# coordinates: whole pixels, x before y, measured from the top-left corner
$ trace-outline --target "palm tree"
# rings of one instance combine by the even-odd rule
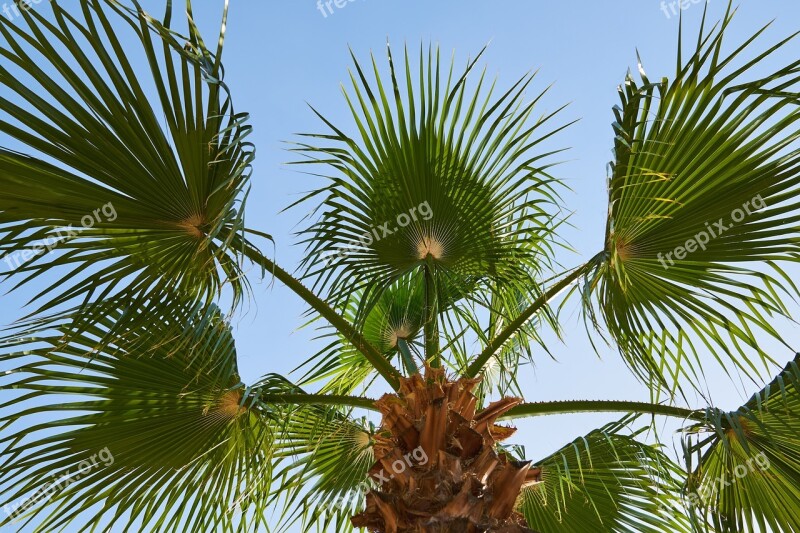
[[[625,78],[615,116],[605,247],[587,263],[562,272],[557,261],[563,184],[552,173],[558,151],[547,147],[565,127],[558,112],[537,116],[541,94],[528,102],[529,74],[500,95],[471,59],[464,70],[441,60],[438,49],[404,50],[402,68],[388,49],[388,81],[373,57],[369,68],[355,59],[346,98],[355,125],[350,135],[318,113],[326,131],[303,136],[292,146],[299,163],[328,184],[298,202],[314,209],[301,239],[309,251],[297,277],[278,266],[256,244],[271,237],[244,224],[253,151],[247,114],[235,111],[221,62],[225,25],[213,50],[201,39],[187,1],[188,34],[172,29],[172,2],[161,20],[114,0],[80,0],[78,7],[22,10],[18,22],[1,19],[0,113],[0,258],[10,267],[3,277],[16,288],[37,286],[32,311],[6,332],[1,349],[3,402],[0,406],[0,495],[6,514],[0,525],[44,531],[256,531],[277,508],[282,523],[331,531],[359,527],[378,532],[798,531],[800,522],[800,357],[783,366],[759,341],[782,336],[774,327],[799,291],[786,267],[799,260],[800,178],[800,61],[762,76],[753,68],[790,41],[750,54],[761,31],[726,55],[722,43],[734,10],[710,30],[704,24],[690,53],[679,48],[675,76],[651,82],[643,71]],[[614,401],[524,402],[526,390],[515,378],[518,368],[546,346],[546,331],[560,332],[557,299],[579,297],[588,325],[606,336],[651,394],[652,402]],[[283,283],[306,303],[327,347],[301,364],[295,380],[272,374],[249,386],[240,380],[229,319],[249,295],[248,262]],[[618,412],[622,418],[535,462],[506,442],[515,430],[501,422],[547,414]],[[737,410],[684,407],[687,391],[700,388],[709,353],[732,375],[768,384]],[[681,419],[684,466],[642,436],[656,416]],[[130,42],[139,43],[150,72],[134,71]]]

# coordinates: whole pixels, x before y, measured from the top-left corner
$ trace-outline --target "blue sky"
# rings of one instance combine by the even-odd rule
[[[563,235],[576,252],[561,251],[558,259],[565,267],[575,266],[602,250],[606,208],[606,166],[611,157],[613,107],[617,102],[616,88],[629,68],[635,68],[637,48],[650,78],[669,76],[674,71],[678,21],[667,0],[618,0],[614,2],[505,0],[501,2],[397,0],[353,0],[322,14],[315,0],[232,0],[225,54],[227,77],[238,110],[250,112],[258,153],[247,217],[249,226],[274,235],[277,263],[292,271],[304,256],[293,233],[309,206],[278,212],[320,183],[284,165],[292,158],[283,142],[294,140],[294,133],[323,131],[322,126],[306,104],[310,103],[336,124],[351,125],[340,89],[350,63],[348,45],[360,59],[373,51],[382,62],[387,38],[395,46],[438,43],[446,57],[453,50],[460,65],[490,42],[482,62],[499,80],[500,88],[507,87],[530,70],[540,70],[533,90],[555,83],[540,109],[543,114],[569,102],[562,119],[581,119],[557,138],[558,145],[572,148],[556,172],[573,189],[564,196],[567,210],[574,213]],[[536,367],[523,370],[520,381],[528,392],[527,400],[606,399],[647,400],[647,391],[633,379],[612,348],[600,345],[600,359],[592,349],[574,305],[565,314],[565,343],[551,345],[557,362],[540,352]],[[314,330],[298,330],[306,306],[286,288],[267,280],[255,284],[255,298],[248,312],[234,321],[244,381],[253,382],[266,373],[286,374],[315,351]],[[536,460],[551,453],[564,444],[618,417],[587,415],[522,420],[515,442],[526,445],[529,458]],[[800,28],[800,4],[794,0],[741,0],[741,7],[729,35],[729,41],[736,44],[773,19],[777,19],[763,43],[770,44]],[[732,384],[718,367],[710,367],[708,382],[714,403],[735,409],[757,388]],[[203,0],[194,7],[201,26],[213,32],[223,1]],[[0,325],[17,319],[23,295],[13,294],[2,298]],[[683,15],[693,35],[703,14],[703,4],[689,2]],[[800,56],[800,42],[794,42],[778,58],[782,64]],[[711,19],[721,18],[727,4],[726,0],[710,0]],[[148,0],[142,4],[160,14],[163,0]],[[800,345],[796,329],[788,328],[786,338]]]
[[[505,88],[529,70],[539,70],[537,89],[555,83],[540,112],[571,103],[562,117],[581,120],[559,136],[560,145],[572,148],[557,172],[575,192],[565,194],[566,208],[575,212],[564,235],[578,253],[560,253],[562,265],[573,266],[601,251],[606,210],[606,165],[611,158],[613,106],[618,102],[616,88],[630,67],[635,69],[637,48],[650,78],[673,74],[676,56],[678,21],[666,3],[668,18],[659,0],[619,0],[614,2],[506,0],[502,2],[473,2],[405,0],[356,0],[324,17],[313,0],[296,0],[291,2],[233,3],[227,48],[228,81],[236,90],[237,106],[251,112],[259,151],[248,223],[275,235],[279,263],[292,267],[302,258],[302,248],[293,245],[292,231],[305,211],[301,208],[280,215],[276,213],[316,183],[282,164],[292,159],[281,142],[293,139],[291,133],[323,130],[305,103],[310,103],[336,124],[350,124],[339,84],[347,80],[349,45],[360,59],[373,51],[381,62],[387,38],[395,47],[432,42],[440,45],[445,56],[453,50],[461,63],[489,43],[483,62]],[[600,347],[602,360],[595,355],[576,312],[567,313],[565,344],[553,344],[558,363],[539,353],[536,369],[524,369],[521,380],[531,401],[573,399],[647,399],[647,392],[631,376],[612,348]],[[305,306],[280,286],[258,288],[257,313],[240,321],[238,331],[242,370],[246,376],[289,369],[311,351],[313,331],[293,331]],[[542,458],[568,442],[618,417],[590,415],[543,418],[520,422],[516,441],[525,445],[530,459]],[[769,44],[799,29],[800,4],[791,0],[773,1],[743,0],[728,41],[736,44],[773,19],[777,19],[764,42]],[[735,409],[757,388],[732,385],[719,367],[711,367],[708,380],[713,402]],[[682,13],[693,37],[703,15],[703,4],[692,4]],[[727,1],[712,0],[709,7],[712,20],[722,17]],[[800,43],[793,43],[779,59],[783,63],[800,55]],[[797,332],[787,328],[787,335],[798,341]]]
[[[581,120],[561,134],[557,142],[571,149],[556,172],[574,190],[565,194],[566,208],[574,212],[564,236],[577,252],[564,251],[558,258],[564,266],[576,266],[602,249],[606,209],[606,166],[611,157],[613,106],[618,102],[616,89],[630,67],[635,69],[637,48],[650,78],[673,74],[677,47],[678,16],[667,17],[657,0],[622,0],[615,2],[535,2],[518,0],[487,2],[356,0],[324,17],[313,0],[287,2],[233,3],[226,49],[228,80],[236,95],[236,105],[252,114],[258,154],[247,223],[276,237],[276,260],[286,267],[295,267],[304,255],[292,233],[308,207],[297,208],[282,214],[277,212],[319,183],[283,164],[293,159],[282,142],[295,139],[294,133],[323,131],[323,127],[306,104],[311,104],[336,124],[350,125],[340,87],[351,65],[348,46],[362,59],[372,51],[381,62],[387,38],[395,46],[418,47],[420,42],[440,44],[444,56],[454,51],[461,64],[489,43],[483,62],[505,88],[531,69],[540,71],[533,91],[555,83],[540,109],[542,113],[570,103],[562,118]],[[577,313],[565,313],[566,344],[552,346],[558,363],[541,353],[536,367],[523,372],[529,400],[592,399],[647,399],[647,392],[632,377],[611,348],[600,347],[602,361],[594,354]],[[313,347],[313,330],[296,330],[305,306],[287,290],[268,283],[256,288],[256,307],[238,323],[237,333],[243,374],[253,378],[268,371],[285,372],[303,359]],[[737,43],[771,20],[777,19],[763,43],[769,44],[799,29],[800,5],[789,0],[760,2],[744,0],[729,35],[729,43]],[[527,445],[531,459],[541,457],[614,417],[572,416],[520,422],[519,441]],[[708,378],[715,404],[736,407],[756,389],[732,386],[719,368],[711,367]],[[703,15],[702,4],[690,4],[683,14],[693,37]],[[711,0],[710,17],[716,20],[723,15],[727,1]],[[800,54],[800,43],[793,43],[777,61],[784,62]]]

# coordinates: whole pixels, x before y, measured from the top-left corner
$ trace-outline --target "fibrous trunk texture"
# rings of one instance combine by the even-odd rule
[[[495,424],[496,419],[522,401],[517,398],[505,398],[476,413],[477,399],[473,392],[480,379],[447,380],[443,370],[426,367],[426,377],[418,375],[402,379],[399,394],[387,394],[376,403],[383,417],[374,448],[377,461],[370,471],[371,478],[380,481],[366,496],[366,510],[352,518],[353,525],[378,533],[475,533],[482,532],[515,533],[530,532],[523,517],[514,510],[521,488],[540,481],[541,470],[530,467],[531,463],[515,461],[498,451],[496,444],[510,437],[516,429]]]

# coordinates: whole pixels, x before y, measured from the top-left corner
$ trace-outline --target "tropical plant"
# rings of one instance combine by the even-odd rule
[[[388,51],[388,78],[373,57],[369,68],[355,58],[346,100],[356,127],[350,135],[317,112],[327,131],[302,136],[293,146],[298,162],[328,183],[298,202],[318,206],[302,237],[308,252],[299,278],[278,266],[253,241],[271,236],[247,227],[244,217],[253,153],[247,114],[236,113],[221,67],[225,22],[216,47],[208,48],[193,22],[190,0],[186,37],[172,28],[172,1],[160,20],[116,0],[80,0],[77,6],[21,11],[19,24],[0,18],[0,81],[7,96],[0,97],[0,260],[23,260],[3,277],[17,289],[47,278],[33,311],[7,330],[1,346],[0,501],[8,513],[0,525],[42,531],[252,531],[268,529],[271,520],[334,532],[359,527],[378,532],[714,532],[800,531],[800,356],[740,409],[685,408],[686,390],[700,387],[709,354],[732,374],[763,383],[783,365],[759,343],[765,338],[783,339],[775,327],[799,292],[785,268],[798,260],[800,236],[800,60],[772,73],[756,75],[755,64],[780,52],[788,40],[751,54],[760,32],[727,54],[722,44],[734,10],[710,30],[704,24],[690,54],[679,45],[675,76],[651,82],[642,68],[623,82],[615,117],[605,248],[585,264],[560,272],[556,256],[563,217],[552,143],[566,126],[559,111],[538,115],[542,91],[529,102],[530,74],[502,93],[476,67],[480,54],[461,71],[432,47],[404,51],[401,67]],[[652,402],[586,400],[530,403],[516,377],[519,367],[547,349],[546,333],[560,334],[558,301],[579,297],[587,324],[618,345],[621,356],[651,394]],[[249,386],[238,375],[235,344],[227,321],[248,295],[247,262],[280,281],[304,301],[327,346],[300,365],[297,379],[272,374]],[[507,441],[516,430],[502,421],[550,414],[617,412],[622,417],[534,463]],[[658,416],[680,419],[685,466],[642,436]],[[130,42],[138,42],[150,72],[133,70]]]

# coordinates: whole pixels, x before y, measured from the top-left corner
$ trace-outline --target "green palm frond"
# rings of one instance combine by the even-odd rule
[[[365,421],[354,421],[337,411],[297,410],[292,413],[293,420],[276,440],[276,457],[285,457],[285,467],[276,473],[275,484],[279,486],[288,508],[295,507],[294,515],[288,515],[288,523],[299,519],[307,531],[315,527],[322,531],[351,531],[350,517],[361,511],[369,480],[368,472],[375,462],[372,446],[372,436],[374,429]]]
[[[420,274],[410,274],[398,280],[384,292],[373,307],[365,314],[360,322],[360,330],[366,340],[380,353],[388,359],[400,356],[402,363],[397,366],[414,367],[422,363],[413,346],[423,327],[424,281]],[[370,383],[376,374],[375,369],[364,356],[338,332],[329,326],[322,326],[322,338],[332,341],[298,368],[308,368],[301,380],[301,385],[325,381],[322,391],[340,394],[349,394]],[[343,317],[357,324],[360,303],[363,299],[363,292],[356,292],[344,308]],[[405,353],[400,353],[401,344]]]
[[[20,527],[30,522],[37,531],[53,531],[65,527],[80,531],[120,527],[164,531],[252,531],[264,524],[271,475],[272,431],[267,414],[245,403],[246,394],[236,370],[236,352],[228,324],[219,316],[201,318],[208,324],[202,334],[195,328],[169,323],[168,317],[143,329],[131,330],[113,346],[97,351],[98,342],[123,314],[119,312],[79,335],[66,336],[72,315],[65,315],[60,327],[27,328],[4,343],[1,358],[3,365],[2,390],[12,396],[0,406],[0,481],[0,502],[16,512],[2,521],[6,527]],[[173,341],[184,348],[176,352],[170,344],[175,330],[191,338]],[[106,462],[87,467],[85,461],[102,452]],[[144,357],[137,351],[149,342],[150,348]],[[62,482],[64,474],[76,476],[71,482]]]
[[[84,0],[68,11],[53,1],[51,16],[25,9],[18,23],[0,19],[0,83],[5,90],[0,102],[0,130],[14,145],[0,148],[0,256],[5,262],[5,276],[16,281],[16,287],[47,276],[47,285],[35,297],[41,312],[66,304],[84,303],[83,325],[107,314],[101,301],[124,300],[134,307],[176,296],[210,304],[228,285],[235,304],[247,290],[232,239],[244,229],[242,206],[255,150],[244,140],[249,132],[246,115],[235,113],[221,75],[222,34],[215,55],[206,49],[190,19],[190,37],[182,37],[169,29],[170,9],[163,25],[143,12],[112,0]],[[147,73],[133,70],[131,56],[140,53],[150,68]],[[141,45],[141,53],[124,44],[129,37]]]
[[[310,403],[305,405],[291,404],[280,406],[260,402],[258,398],[269,398],[279,394],[304,395],[303,390],[280,376],[268,376],[252,388],[257,405],[261,405],[285,421],[274,433],[273,455],[275,459],[274,486],[271,502],[283,510],[279,519],[287,526],[300,522],[303,531],[353,531],[349,518],[361,510],[369,479],[368,472],[375,462],[373,447],[374,426],[365,419],[355,420],[340,406],[326,406]]]
[[[680,501],[681,471],[659,448],[637,442],[634,436],[619,434],[630,420],[609,425],[577,440],[538,464],[541,469],[541,482],[524,489],[518,505],[533,530],[551,533],[594,533],[598,532],[625,533],[635,531],[639,533],[691,532],[687,518],[670,512]]]
[[[691,429],[686,445],[687,467],[693,473],[687,486],[686,499],[698,523],[710,516],[717,532],[724,533],[747,531],[772,531],[776,533],[788,533],[800,530],[800,443],[800,354],[776,379],[735,412],[727,413],[714,409],[709,409],[707,423]]]
[[[554,310],[545,306],[529,320],[524,323],[494,354],[481,369],[481,382],[476,393],[481,398],[493,393],[524,397],[525,391],[517,380],[517,375],[521,366],[535,363],[535,352],[537,348],[552,358],[542,334],[547,327],[560,336],[560,327]],[[522,291],[515,287],[500,283],[489,285],[489,299],[480,303],[477,313],[473,313],[468,322],[470,326],[469,331],[479,332],[480,346],[482,351],[502,331],[523,312],[528,309],[534,299],[530,296],[531,291]],[[473,353],[460,364],[462,373],[474,360]],[[488,314],[488,322],[486,327],[480,326],[479,318],[481,314]],[[531,279],[537,279],[540,274],[534,273]]]
[[[605,250],[590,281],[591,305],[596,305],[628,364],[646,381],[655,377],[670,390],[684,378],[696,384],[703,378],[699,355],[710,350],[721,365],[756,379],[774,371],[775,363],[756,343],[760,333],[783,341],[773,327],[776,316],[787,316],[782,298],[797,296],[796,286],[781,268],[781,262],[796,262],[800,250],[796,236],[800,214],[798,187],[800,183],[800,101],[797,97],[800,60],[761,78],[754,71],[759,62],[781,50],[791,38],[746,57],[765,28],[726,55],[722,43],[734,15],[730,8],[723,21],[709,31],[701,28],[696,50],[684,61],[680,50],[674,80],[649,81],[640,64],[641,84],[630,74],[620,89],[621,105],[615,108],[615,155],[609,182],[610,205]]]
[[[306,273],[337,302],[346,301],[356,290],[364,293],[362,309],[368,309],[393,282],[411,271],[427,269],[435,279],[450,286],[461,282],[467,290],[475,280],[483,278],[529,286],[528,267],[535,267],[547,249],[543,243],[550,238],[558,203],[556,180],[547,174],[549,154],[540,145],[561,128],[549,126],[555,113],[530,121],[541,93],[527,103],[524,96],[534,77],[528,74],[502,95],[494,96],[495,83],[486,82],[485,73],[474,73],[474,60],[462,71],[441,62],[438,50],[420,50],[417,82],[413,81],[412,62],[406,49],[404,69],[397,69],[389,48],[390,85],[384,82],[374,57],[372,61],[373,81],[364,68],[355,58],[350,78],[352,89],[344,94],[359,133],[351,137],[318,114],[332,132],[328,134],[311,134],[293,150],[307,158],[300,163],[313,165],[330,183],[299,202],[314,199],[320,218],[302,233],[308,248]],[[469,75],[479,76],[474,88],[467,89]]]
[[[388,360],[396,359],[398,368],[405,368],[407,375],[417,373],[422,366],[425,359],[421,338],[424,322],[425,292],[425,280],[422,272],[416,271],[405,275],[388,286],[367,312],[361,313],[361,307],[366,296],[363,291],[355,292],[343,307],[343,317],[358,327],[365,340],[369,343]],[[358,349],[345,339],[344,335],[327,325],[322,327],[320,338],[330,341],[323,349],[303,363],[298,369],[307,369],[299,383],[303,386],[324,381],[321,391],[337,394],[351,394],[360,388],[366,389],[377,375],[375,368]],[[438,285],[436,298],[442,316],[452,311],[464,297],[464,284],[459,281],[453,285],[445,283]],[[443,333],[446,341],[450,339],[449,328],[443,326]]]

